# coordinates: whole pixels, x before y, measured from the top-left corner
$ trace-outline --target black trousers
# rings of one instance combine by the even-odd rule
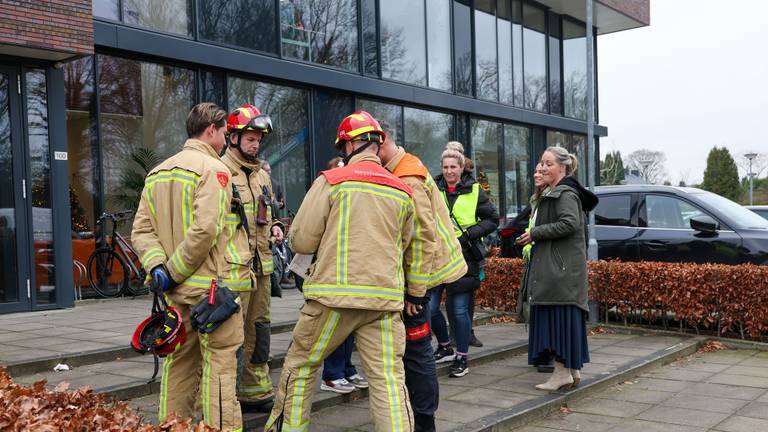
[[[422,310],[417,314],[413,316],[403,313],[403,319],[406,329],[406,344],[403,358],[405,373],[406,386],[408,390],[413,411],[418,416],[432,417],[438,408],[439,394],[439,388],[434,357],[434,353],[431,342],[432,337],[429,307],[428,302],[422,305]]]

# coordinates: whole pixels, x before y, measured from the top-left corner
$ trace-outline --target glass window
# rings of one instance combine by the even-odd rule
[[[378,54],[377,13],[376,0],[361,0],[361,15],[363,34],[362,33],[363,43],[363,61],[364,73],[367,75],[378,76],[379,59]]]
[[[470,9],[468,0],[454,0],[453,5],[454,57],[455,85],[456,93],[462,95],[469,96],[473,96],[473,80],[472,47],[471,20]]]
[[[631,226],[631,199],[630,195],[609,195],[605,196],[601,196],[597,207],[595,211],[595,223],[598,225],[613,226]]]
[[[272,178],[282,186],[286,204],[285,208],[293,211],[297,210],[305,194],[310,173],[309,148],[308,92],[303,89],[277,85],[240,78],[230,77],[228,83],[228,98],[230,107],[235,107],[247,103],[251,103],[270,116],[273,123],[274,133],[266,136],[260,149],[259,157],[269,162],[272,168]]]
[[[488,195],[494,206],[498,209],[500,202],[499,167],[500,156],[499,149],[502,137],[501,123],[483,120],[471,119],[472,148],[474,156],[475,172],[477,181]]]
[[[200,72],[201,96],[201,102],[213,102],[226,109],[227,105],[227,100],[225,92],[226,82],[226,74],[221,71],[204,71],[206,70]]]
[[[192,36],[192,0],[123,0],[123,5],[124,9],[123,18],[124,22],[153,30],[183,35],[188,36]]]
[[[560,44],[560,16],[550,12],[549,17],[549,80],[550,102],[550,113],[562,115],[563,111],[562,103],[561,82],[561,64],[560,57],[561,53]]]
[[[357,0],[287,0],[280,2],[281,39],[283,56],[355,71],[359,70],[358,57],[358,35]]]
[[[520,107],[524,107],[523,72],[523,37],[522,14],[522,5],[520,0],[512,0],[512,18],[513,22],[512,27],[513,66],[513,81],[514,105]]]
[[[545,23],[545,12],[540,9],[523,3],[523,13],[524,27],[523,31],[524,77],[524,108],[543,112],[547,110],[547,95],[548,91],[547,74]]]
[[[701,210],[684,201],[674,197],[655,195],[646,195],[647,228],[690,229],[690,218],[705,215]]]
[[[451,54],[451,39],[450,35],[446,30],[451,28],[450,19],[450,14],[451,0],[427,0],[427,29],[429,85],[431,87],[449,91],[452,89]]]
[[[396,129],[394,132],[390,130],[385,130],[386,133],[391,134],[396,137],[396,141],[399,143],[403,143],[402,124],[403,117],[402,114],[402,106],[364,99],[358,99],[356,109],[369,112],[372,116],[378,120],[382,120],[387,123],[390,127]]]
[[[408,0],[390,0],[380,3],[381,24],[380,35],[381,39],[382,77],[426,86],[426,60],[425,17],[424,2],[415,2]]]
[[[511,11],[511,5],[509,0],[499,0],[497,16],[498,64],[499,98],[502,103],[513,104],[514,100],[513,83],[513,69],[512,36]]]
[[[528,204],[531,193],[532,175],[529,171],[530,161],[530,144],[531,132],[530,128],[512,125],[504,125],[504,158],[503,162],[504,170],[505,197],[506,213],[505,217],[510,218],[517,216]]]
[[[474,13],[475,21],[475,42],[476,62],[477,94],[478,98],[493,100],[498,100],[498,76],[496,34],[496,20],[495,16],[496,0],[476,0]]]
[[[199,13],[198,18],[199,37],[202,39],[245,48],[255,50],[275,53],[277,49],[277,39],[275,0],[198,0]]]
[[[16,92],[16,85],[8,74],[0,72],[0,181],[5,186],[0,189],[0,304],[8,302],[16,302],[19,298],[19,292],[17,282],[18,267],[17,263],[16,222],[16,209],[14,185],[13,154],[14,150],[11,133],[10,102],[11,91]]]
[[[563,20],[563,52],[564,96],[564,111],[566,116],[581,119],[586,119],[586,105],[587,85],[586,76],[587,72],[586,55],[586,27],[568,20]]]
[[[93,12],[93,16],[114,20],[119,20],[119,0],[93,0],[92,4]]]
[[[433,176],[441,173],[441,163],[440,158],[446,144],[453,137],[453,115],[437,112],[405,107],[404,112],[404,142],[403,147],[409,152],[420,158]]]
[[[187,138],[186,127],[186,116],[195,102],[196,89],[194,71],[187,69],[98,54],[100,121],[105,210],[111,212],[137,208],[145,177],[149,170],[164,159],[180,151]],[[132,221],[121,224],[121,233],[130,234]]]
[[[35,69],[26,72],[26,103],[28,138],[31,173],[32,226],[35,254],[35,288],[37,292],[36,304],[50,304],[56,302],[55,293],[55,285],[53,223],[51,189],[51,167],[48,122],[47,85],[45,69]]]
[[[576,174],[576,178],[582,185],[586,185],[588,168],[586,157],[586,136],[583,135],[567,133],[558,131],[547,131],[547,146],[555,146],[564,148],[577,157],[578,163],[578,168]]]

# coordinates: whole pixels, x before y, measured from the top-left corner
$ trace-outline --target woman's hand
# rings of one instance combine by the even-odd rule
[[[516,245],[520,246],[524,246],[533,242],[529,232],[524,232],[523,234],[519,236],[515,242]]]

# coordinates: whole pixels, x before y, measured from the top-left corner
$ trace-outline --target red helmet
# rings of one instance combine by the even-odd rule
[[[258,108],[249,104],[245,104],[233,111],[227,118],[227,132],[231,132],[247,130],[259,130],[265,135],[271,133],[273,129],[271,120],[269,116],[261,114]]]
[[[164,357],[172,353],[177,347],[185,342],[186,338],[186,334],[184,324],[181,316],[178,310],[172,306],[168,306],[163,299],[162,302],[164,307],[157,307],[153,305],[153,313],[138,325],[132,337],[131,346],[134,350],[142,354],[151,352],[160,357]]]
[[[352,141],[356,139],[361,139],[367,141],[375,141],[382,144],[386,138],[386,134],[376,119],[372,115],[365,111],[357,111],[343,119],[338,128],[335,144],[338,147],[341,142],[348,141]]]

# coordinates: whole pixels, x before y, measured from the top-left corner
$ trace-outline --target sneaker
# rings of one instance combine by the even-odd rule
[[[346,378],[346,380],[356,388],[360,389],[364,389],[369,387],[369,383],[368,382],[364,377],[359,374],[355,374],[351,376]]]
[[[469,341],[469,345],[475,347],[483,347],[483,343],[478,339],[476,337],[473,330],[473,333],[472,331],[470,339]]]
[[[457,356],[454,360],[449,372],[449,377],[462,377],[468,373],[467,358],[466,356]]]
[[[347,394],[352,392],[356,389],[355,386],[349,383],[346,379],[343,378],[335,380],[323,380],[321,386],[321,390],[335,392],[341,394]]]
[[[445,346],[439,345],[437,349],[434,354],[435,363],[441,363],[453,361],[455,357],[454,349],[447,345]]]

